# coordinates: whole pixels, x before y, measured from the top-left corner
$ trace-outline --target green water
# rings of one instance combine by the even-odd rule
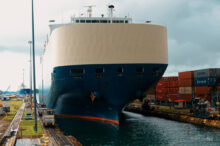
[[[59,126],[64,133],[68,135],[70,134],[76,137],[83,145],[87,146],[97,146],[101,145],[106,146],[137,146],[158,145],[165,146],[163,145],[180,146],[189,146],[187,145],[198,146],[202,145],[206,146],[213,145],[220,146],[220,129],[208,128],[180,122],[172,121],[160,118],[152,117],[148,117],[128,112],[124,112],[123,117],[121,121],[120,126],[116,126],[103,123],[87,121],[85,120],[65,119],[61,118],[57,119]]]

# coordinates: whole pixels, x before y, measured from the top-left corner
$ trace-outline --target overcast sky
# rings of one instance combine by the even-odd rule
[[[166,75],[177,75],[179,71],[191,70],[195,69],[215,67],[220,67],[220,0],[73,0],[35,0],[35,29],[37,64],[43,48],[43,42],[45,41],[48,30],[48,20],[54,19],[58,22],[68,22],[72,15],[78,16],[83,13],[86,13],[86,8],[83,6],[91,5],[95,5],[93,12],[93,16],[99,16],[106,13],[107,10],[106,5],[111,4],[115,4],[115,16],[130,16],[133,18],[133,22],[143,23],[147,20],[151,20],[153,24],[158,24],[166,26],[168,31],[169,66],[165,74]],[[28,41],[31,40],[31,0],[1,0],[0,11],[0,65],[1,69],[0,74],[0,89],[5,90],[10,85],[12,90],[17,90],[23,79],[23,68],[25,75],[25,84],[29,87],[29,55],[29,48]]]

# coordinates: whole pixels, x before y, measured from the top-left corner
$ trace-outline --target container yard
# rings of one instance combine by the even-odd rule
[[[219,99],[220,79],[220,69],[216,68],[212,68],[210,69],[204,69],[192,71],[179,72],[178,76],[166,77],[162,77],[158,83],[155,86],[148,90],[146,96],[143,100],[143,102],[137,101],[137,100],[128,106],[125,110],[134,112],[143,113],[149,115],[157,116],[179,121],[193,123],[193,124],[204,125],[213,127],[220,128]]]

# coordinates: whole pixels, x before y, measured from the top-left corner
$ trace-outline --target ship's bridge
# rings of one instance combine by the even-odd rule
[[[50,34],[51,34],[53,30],[57,28],[65,25],[80,24],[92,24],[103,23],[101,24],[106,23],[106,24],[111,23],[120,23],[127,24],[132,23],[132,18],[124,17],[71,17],[71,19],[70,23],[56,24],[51,24],[49,25],[50,29]]]
[[[76,23],[74,24],[83,23],[132,23],[132,19],[131,18],[123,17],[125,18],[116,17],[112,18],[106,17],[72,17],[71,19],[71,23]]]

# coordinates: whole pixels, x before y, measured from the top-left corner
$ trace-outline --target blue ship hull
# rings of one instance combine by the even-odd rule
[[[43,91],[44,97],[47,97],[42,101],[46,102],[47,106],[54,109],[57,116],[61,116],[65,117],[74,118],[93,119],[111,122],[117,124],[119,123],[119,114],[125,106],[135,99],[143,97],[145,91],[158,82],[161,77],[166,69],[167,64],[101,64],[99,65],[84,65],[62,66],[53,68],[52,78],[51,82],[51,86]],[[72,73],[70,69],[83,69],[83,72],[76,73]],[[97,68],[102,68],[104,72],[97,72]],[[122,68],[120,71],[117,69]]]

